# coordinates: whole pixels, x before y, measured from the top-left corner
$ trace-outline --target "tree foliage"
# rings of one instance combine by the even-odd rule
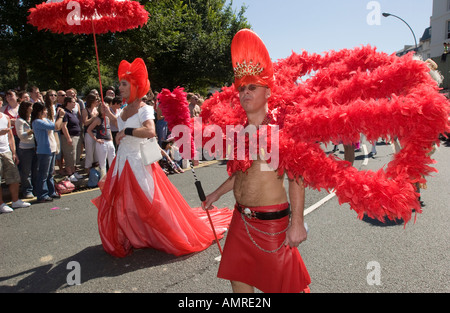
[[[232,74],[230,47],[233,36],[240,29],[250,27],[245,17],[245,6],[236,11],[232,8],[232,1],[222,0],[140,0],[150,14],[150,20],[144,27],[124,32],[97,36],[101,66],[103,86],[117,84],[117,65],[124,59],[131,62],[139,56],[146,61],[153,89],[184,87],[188,90],[205,92],[211,86],[222,86],[232,83]],[[72,87],[85,91],[98,87],[97,69],[92,35],[63,35],[37,30],[34,26],[27,24],[28,9],[42,2],[42,0],[0,0],[0,91],[18,87],[24,90],[27,86],[36,85],[42,89],[66,89]]]

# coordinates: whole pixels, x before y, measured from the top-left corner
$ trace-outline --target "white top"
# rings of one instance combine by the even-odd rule
[[[123,112],[123,109],[119,109],[121,108],[117,109],[115,113],[111,110],[112,114],[118,119],[119,119],[119,115],[120,117],[122,110]],[[112,122],[110,126],[111,130],[111,131],[116,132],[118,131],[118,127],[116,126],[115,126]]]
[[[49,142],[51,151],[52,153],[56,153],[57,149],[57,144],[55,136],[60,136],[52,130],[49,130],[48,133]]]
[[[146,166],[143,164],[140,149],[140,144],[147,139],[130,136],[125,136],[120,142],[116,157],[116,164],[114,170],[114,175],[121,174],[127,160],[136,178],[144,192],[151,201],[153,200],[154,190],[154,182],[152,176],[152,170],[151,165]],[[130,117],[124,122],[120,116],[118,119],[118,127],[120,131],[126,128],[140,128],[146,120],[154,120],[154,109],[150,106],[144,106],[134,115]]]
[[[31,128],[28,122],[21,118],[18,118],[15,123],[15,126],[17,134],[20,140],[19,144],[19,148],[24,149],[31,149],[35,147],[34,133],[28,135],[27,130],[28,132]]]
[[[120,131],[126,128],[137,128],[142,127],[143,123],[148,120],[154,120],[154,110],[152,106],[146,105],[148,106],[141,107],[138,111],[138,113],[130,117],[124,122],[122,119],[122,115],[121,113],[118,119],[118,127],[119,131]]]
[[[7,134],[0,136],[0,154],[7,153],[5,152],[10,152],[9,142],[8,133]],[[8,119],[6,115],[2,113],[0,113],[0,130],[3,130],[8,128]]]

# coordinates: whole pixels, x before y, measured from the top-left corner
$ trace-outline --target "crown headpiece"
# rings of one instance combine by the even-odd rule
[[[242,64],[236,63],[236,67],[234,67],[234,72],[235,76],[237,79],[241,79],[246,76],[257,76],[261,74],[264,70],[265,69],[261,67],[260,63],[254,64],[252,60],[250,60],[247,64],[247,61],[243,60]]]
[[[231,47],[232,61],[235,78],[235,87],[237,88],[243,85],[256,84],[267,86],[270,88],[273,86],[274,78],[274,74],[273,65],[266,47],[260,37],[254,32],[248,29],[242,29],[237,33],[233,39]]]

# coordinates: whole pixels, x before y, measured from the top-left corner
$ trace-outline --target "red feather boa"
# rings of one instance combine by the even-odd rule
[[[448,101],[440,92],[436,83],[429,74],[429,70],[424,62],[412,60],[412,54],[400,58],[382,53],[368,46],[350,50],[332,51],[323,55],[303,53],[295,54],[274,64],[276,81],[269,104],[269,108],[280,126],[280,159],[279,174],[287,173],[290,178],[296,179],[301,176],[309,187],[317,189],[335,190],[340,203],[348,203],[361,219],[364,215],[384,221],[386,217],[392,220],[402,218],[406,223],[411,219],[412,209],[421,212],[412,183],[420,181],[436,170],[430,166],[433,162],[428,154],[441,133],[450,131],[448,120],[450,109]],[[402,149],[384,171],[358,171],[347,162],[339,160],[333,155],[327,156],[318,143],[339,142],[350,143],[359,141],[361,133],[365,134],[368,140],[399,137]],[[202,105],[202,116],[204,125],[213,124],[220,126],[246,124],[246,115],[239,103],[239,99],[234,87],[225,87]],[[252,165],[251,160],[229,162],[230,175],[236,169],[245,171]],[[312,73],[312,77],[303,82],[298,79]]]
[[[186,97],[188,95],[184,92],[184,88],[178,87],[172,93],[167,89],[163,89],[158,95],[158,99],[161,110],[170,131],[173,131],[174,126],[182,125],[187,126],[191,130],[189,134],[183,133],[184,136],[189,135],[190,137],[188,139],[190,143],[191,159],[193,159],[195,150],[194,142],[193,131],[194,124],[190,116],[189,104]],[[175,137],[176,141],[181,140],[181,135],[180,137],[178,133]],[[180,153],[184,153],[184,146],[180,146]],[[182,142],[186,142],[185,138]]]
[[[29,10],[28,22],[38,28],[38,30],[48,30],[55,33],[72,34],[93,34],[92,18],[94,17],[95,33],[100,34],[111,32],[118,32],[142,26],[148,21],[148,13],[139,2],[127,0],[123,1],[111,0],[80,0],[74,1],[80,5],[81,20],[74,20],[71,22],[80,22],[79,25],[70,25],[68,21],[76,11],[73,6],[67,6],[71,0],[65,0],[61,2],[56,2],[42,3]]]

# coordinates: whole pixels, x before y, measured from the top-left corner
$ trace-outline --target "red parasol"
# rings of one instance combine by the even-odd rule
[[[93,34],[96,54],[101,96],[103,101],[103,95],[100,71],[99,59],[96,38],[96,34],[101,34],[109,32],[118,32],[143,26],[148,21],[148,13],[142,5],[136,1],[126,0],[49,0],[29,10],[28,22],[38,28],[38,30],[47,30],[56,33],[71,34]]]

